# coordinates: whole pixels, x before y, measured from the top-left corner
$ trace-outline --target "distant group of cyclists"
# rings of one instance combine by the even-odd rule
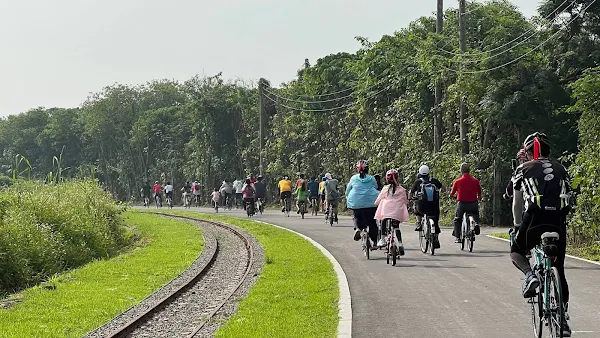
[[[525,276],[522,292],[525,299],[534,295],[540,283],[527,258],[528,252],[541,242],[541,234],[551,231],[559,233],[558,254],[553,263],[560,273],[565,319],[562,325],[563,336],[570,337],[571,331],[567,321],[568,311],[569,291],[564,269],[566,246],[566,217],[570,209],[567,171],[559,162],[550,159],[550,141],[544,133],[534,133],[527,137],[515,160],[518,164],[506,189],[505,198],[512,198],[515,238],[511,245],[511,261]],[[399,224],[409,220],[409,201],[414,201],[414,212],[417,219],[415,231],[422,231],[422,219],[425,215],[434,222],[435,232],[433,246],[437,249],[440,245],[437,235],[441,233],[439,225],[440,211],[440,194],[445,188],[439,180],[431,176],[429,167],[425,164],[419,167],[414,181],[408,191],[402,186],[399,171],[395,169],[388,170],[382,183],[380,176],[369,174],[369,164],[367,160],[361,160],[356,163],[356,173],[350,179],[345,189],[346,206],[352,213],[354,228],[353,240],[360,241],[364,230],[374,250],[385,246],[385,238],[381,237],[377,221],[392,220],[393,230],[398,232],[400,252],[404,253]],[[281,210],[289,214],[294,196],[297,214],[307,206],[330,216],[332,222],[338,222],[338,209],[341,198],[340,183],[330,172],[319,178],[313,176],[308,180],[299,172],[295,184],[285,175],[276,183]],[[255,214],[257,207],[262,209],[267,193],[267,184],[261,174],[255,178],[251,175],[244,180],[238,179],[230,183],[226,180],[211,193],[213,206],[242,207],[250,214]],[[453,181],[449,196],[456,199],[452,234],[460,244],[462,218],[465,213],[471,216],[475,223],[473,234],[480,235],[479,201],[483,198],[479,180],[472,176],[470,166],[463,162],[460,166],[460,177]],[[169,181],[163,188],[158,181],[151,187],[147,182],[141,190],[146,204],[153,195],[158,207],[163,194],[172,200],[174,188]],[[186,182],[182,190],[185,205],[189,205],[193,196],[199,205],[201,188],[198,182]]]

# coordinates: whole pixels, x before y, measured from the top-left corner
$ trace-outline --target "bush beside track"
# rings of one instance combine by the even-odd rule
[[[264,249],[266,262],[259,279],[250,291],[248,297],[242,300],[236,313],[216,332],[216,337],[336,337],[339,319],[338,312],[339,291],[337,279],[331,263],[320,251],[305,239],[285,230],[249,220],[232,217],[171,210],[163,212],[197,218],[224,222],[237,226],[247,231],[259,241]]]
[[[154,292],[180,274],[199,256],[203,246],[202,234],[199,228],[187,222],[166,219],[129,210],[125,215],[125,222],[136,234],[137,242],[128,248],[128,252],[109,260],[95,261],[75,270],[60,275],[41,285],[30,288],[3,301],[7,309],[0,309],[0,337],[79,337],[107,322]]]
[[[95,259],[107,258],[118,254],[122,248],[131,243],[130,234],[126,233],[122,217],[122,209],[92,180],[71,181],[59,184],[46,184],[42,181],[24,181],[18,180],[11,186],[0,189],[0,296],[37,284],[60,272],[81,266]]]

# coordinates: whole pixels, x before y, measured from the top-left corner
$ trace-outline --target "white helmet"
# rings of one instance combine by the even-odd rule
[[[424,176],[426,176],[430,174],[430,170],[428,166],[426,165],[422,165],[419,169],[418,171],[419,175]]]

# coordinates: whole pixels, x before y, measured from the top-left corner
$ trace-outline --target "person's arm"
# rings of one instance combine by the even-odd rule
[[[351,181],[347,184],[345,194],[346,200],[348,200],[349,194],[352,189],[352,181],[350,180]]]
[[[450,197],[455,197],[455,195],[456,195],[458,186],[457,181],[454,181],[452,187],[450,195]]]
[[[522,218],[523,210],[524,203],[523,192],[519,190],[514,190],[513,199],[512,209],[514,222],[514,226],[520,226],[522,222]]]

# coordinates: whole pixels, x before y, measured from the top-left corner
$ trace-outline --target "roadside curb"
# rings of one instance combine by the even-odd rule
[[[600,267],[600,262],[590,260],[575,256],[569,255],[567,253],[566,257],[576,260],[585,262],[590,264],[599,265]],[[486,237],[503,241],[507,242],[511,242],[509,240],[502,238],[490,235],[486,235]]]
[[[309,241],[312,245],[316,247],[329,259],[333,266],[338,280],[339,294],[339,301],[338,305],[339,309],[339,321],[337,333],[338,338],[352,338],[352,311],[350,291],[346,275],[338,261],[335,258],[326,248],[311,238],[293,230],[277,225],[263,221],[253,220],[253,221],[289,231]]]

